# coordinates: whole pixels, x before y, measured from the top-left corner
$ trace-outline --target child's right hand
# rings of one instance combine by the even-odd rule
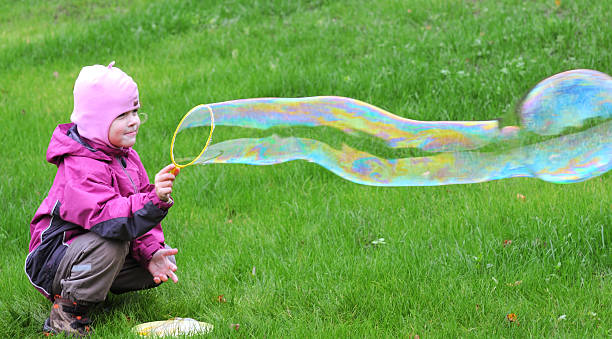
[[[170,173],[174,170],[177,175],[180,171],[180,169],[175,167],[172,163],[160,170],[155,176],[155,187],[156,193],[159,199],[165,202],[169,201],[172,190],[173,183],[176,177],[175,174]]]
[[[174,272],[177,270],[177,266],[167,258],[170,256],[174,255],[178,253],[178,249],[174,248],[166,248],[158,250],[154,253],[147,267],[148,270],[153,277],[155,283],[157,284],[168,281],[170,278],[174,283],[178,283],[178,278]]]

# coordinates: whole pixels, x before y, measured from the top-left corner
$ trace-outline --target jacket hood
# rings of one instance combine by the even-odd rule
[[[112,148],[106,145],[94,142],[80,136],[75,123],[58,124],[52,135],[47,151],[46,157],[47,161],[58,166],[64,156],[79,156],[86,157],[107,162],[111,162],[114,156],[127,156],[132,148]]]
[[[92,141],[112,146],[108,138],[109,129],[114,119],[123,113],[132,111],[140,107],[138,89],[136,84],[132,78],[114,65],[114,61],[107,66],[95,65],[83,67],[76,80],[74,87],[74,108],[70,121],[77,124],[80,135]]]

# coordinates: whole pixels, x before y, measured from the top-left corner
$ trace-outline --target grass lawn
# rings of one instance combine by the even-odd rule
[[[612,337],[612,177],[611,173],[580,183],[561,185],[524,177],[471,185],[383,188],[350,183],[311,163],[296,161],[273,166],[213,165],[186,168],[177,180],[173,194],[176,203],[163,223],[167,242],[178,248],[179,284],[165,284],[154,290],[109,297],[93,316],[96,337],[130,337],[130,328],[138,323],[185,316],[214,324],[213,337],[570,337]],[[485,1],[285,1],[177,1],[55,1],[25,0],[0,3],[0,113],[3,129],[0,229],[0,338],[39,337],[51,304],[31,286],[23,270],[29,239],[29,222],[52,183],[56,168],[45,161],[46,146],[56,125],[70,121],[73,83],[82,66],[113,61],[138,82],[142,109],[148,116],[135,147],[151,176],[169,162],[170,137],[182,115],[197,104],[244,98],[337,95],[362,100],[404,117],[421,120],[487,120],[504,117],[504,123],[517,124],[513,112],[521,97],[543,78],[568,69],[589,68],[612,74],[612,1]],[[513,312],[517,321],[506,319]]]

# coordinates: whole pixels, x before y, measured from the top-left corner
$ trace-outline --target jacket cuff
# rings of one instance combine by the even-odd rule
[[[152,195],[151,200],[152,201],[154,205],[163,210],[167,210],[172,206],[174,202],[172,198],[169,199],[169,201],[165,202],[160,199],[159,198],[155,192],[154,191],[150,193]]]

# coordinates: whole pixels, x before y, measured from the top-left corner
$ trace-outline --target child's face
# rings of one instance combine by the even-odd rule
[[[113,120],[109,129],[109,140],[112,145],[116,147],[130,147],[135,144],[139,126],[140,124],[140,120],[137,109],[122,114]]]

